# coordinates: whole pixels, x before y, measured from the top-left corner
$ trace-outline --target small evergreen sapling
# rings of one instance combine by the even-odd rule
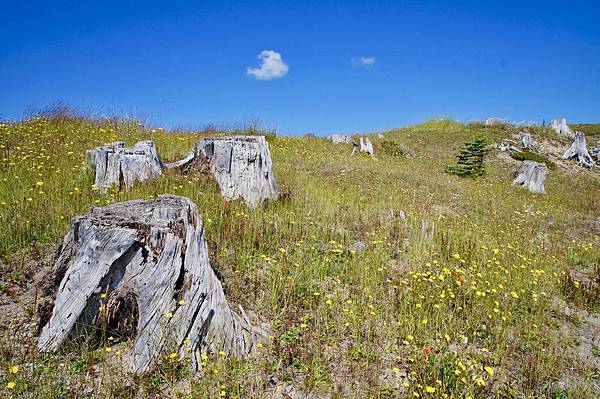
[[[471,177],[475,178],[485,174],[485,168],[484,161],[485,155],[490,151],[488,139],[483,136],[479,135],[473,138],[472,140],[464,142],[457,155],[457,166],[449,166],[446,171],[448,173],[455,174],[461,177]]]

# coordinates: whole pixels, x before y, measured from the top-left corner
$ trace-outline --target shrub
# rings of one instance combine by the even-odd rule
[[[522,161],[529,160],[534,161],[540,163],[545,163],[550,170],[554,170],[556,168],[556,164],[543,155],[529,151],[521,151],[517,152],[513,152],[509,154],[513,159]]]
[[[407,147],[400,143],[394,141],[388,140],[383,140],[381,143],[381,147],[383,152],[388,155],[396,157],[408,156],[412,155],[410,151]]]
[[[485,137],[478,135],[471,140],[463,143],[457,156],[458,161],[456,166],[449,166],[446,171],[448,173],[455,174],[461,177],[471,177],[475,178],[485,174],[485,169],[484,160],[485,156],[489,151],[489,142]]]

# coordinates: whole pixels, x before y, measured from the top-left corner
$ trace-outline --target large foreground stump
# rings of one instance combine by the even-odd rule
[[[93,149],[86,152],[88,166],[95,171],[95,186],[104,191],[111,187],[120,188],[123,184],[127,188],[132,188],[134,181],[142,181],[155,178],[161,174],[162,170],[162,165],[157,153],[155,144],[151,141],[140,141],[132,147],[125,147],[124,142],[116,142]]]
[[[586,140],[584,133],[577,131],[575,134],[574,141],[564,154],[562,159],[569,160],[567,159],[577,158],[580,165],[591,168],[594,166],[594,161],[590,155],[587,149]]]
[[[545,190],[544,183],[549,171],[546,165],[544,164],[532,161],[524,161],[516,173],[516,177],[513,181],[512,185],[520,185],[527,188],[531,192],[536,193],[545,194]]]
[[[227,200],[234,200],[242,197],[250,207],[255,207],[268,199],[278,199],[279,192],[275,182],[268,143],[264,136],[234,136],[221,138],[204,138],[197,142],[194,149],[194,158],[192,162],[196,162],[199,166],[207,165],[218,183],[222,196]]]
[[[128,323],[134,326],[135,337],[130,351],[124,352],[129,370],[138,373],[147,371],[161,354],[176,352],[181,356],[191,354],[193,367],[201,368],[201,352],[221,349],[233,355],[243,355],[251,352],[264,331],[252,326],[250,320],[235,313],[229,306],[220,283],[210,266],[202,221],[196,207],[189,199],[177,196],[163,195],[154,200],[135,200],[92,209],[89,213],[73,218],[55,262],[52,275],[47,288],[56,292],[49,320],[41,314],[42,331],[37,345],[41,351],[56,351],[70,338],[93,335],[100,326],[112,326],[119,331],[119,326]],[[136,316],[138,320],[126,320]]]

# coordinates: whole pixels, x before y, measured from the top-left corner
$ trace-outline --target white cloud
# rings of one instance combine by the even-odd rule
[[[374,65],[376,61],[376,57],[359,57],[357,58],[353,58],[352,61],[353,65],[358,66],[360,66],[368,68],[374,66]]]
[[[282,77],[286,75],[289,69],[288,65],[283,60],[280,53],[272,50],[264,50],[256,57],[262,61],[262,63],[259,68],[254,68],[248,67],[246,71],[247,75],[255,78],[259,80],[269,80]]]

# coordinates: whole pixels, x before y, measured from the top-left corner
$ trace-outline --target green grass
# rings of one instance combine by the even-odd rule
[[[510,155],[513,159],[522,161],[529,160],[534,161],[540,163],[544,163],[551,170],[555,170],[557,165],[545,156],[534,152],[528,151],[519,151],[517,152],[511,152]]]
[[[434,398],[497,397],[508,398],[551,397],[556,390],[551,384],[572,368],[583,385],[559,393],[565,397],[593,397],[586,388],[596,377],[570,357],[558,329],[562,321],[552,304],[553,298],[576,296],[565,278],[568,269],[597,264],[600,254],[600,243],[587,226],[600,205],[595,178],[585,174],[551,173],[546,182],[547,196],[535,195],[511,185],[513,170],[490,155],[486,176],[477,180],[457,178],[444,172],[462,142],[480,133],[494,141],[512,134],[512,126],[491,127],[440,120],[386,132],[385,139],[408,144],[413,157],[396,157],[379,151],[377,159],[350,155],[351,146],[333,144],[321,138],[268,137],[277,181],[286,198],[252,211],[239,202],[224,203],[212,178],[195,174],[169,174],[126,191],[100,193],[92,188],[93,176],[84,168],[85,150],[112,141],[154,140],[163,161],[175,160],[189,150],[202,134],[149,129],[133,121],[66,118],[38,119],[0,126],[0,252],[3,296],[33,311],[33,303],[22,297],[34,272],[48,269],[48,255],[65,234],[69,219],[93,206],[168,193],[191,197],[204,217],[212,265],[219,271],[229,301],[253,309],[272,323],[274,334],[254,358],[245,360],[210,354],[203,375],[190,376],[186,360],[165,360],[156,370],[139,378],[122,373],[115,347],[109,352],[88,348],[51,355],[37,353],[34,340],[18,330],[2,330],[0,345],[0,397],[81,397],[87,388],[100,397],[165,396],[188,397],[264,397],[290,383],[302,392],[360,398],[411,397]],[[353,254],[345,249],[357,240],[368,244],[365,254]],[[406,212],[406,221],[389,217],[389,210]],[[586,295],[576,295],[578,306],[587,307]],[[383,143],[372,137],[377,152]],[[9,373],[12,365],[19,365],[18,373]],[[266,383],[271,375],[276,386]]]
[[[591,138],[598,139],[600,138],[600,124],[575,124],[570,127],[575,131],[581,131],[586,134],[586,136]]]

